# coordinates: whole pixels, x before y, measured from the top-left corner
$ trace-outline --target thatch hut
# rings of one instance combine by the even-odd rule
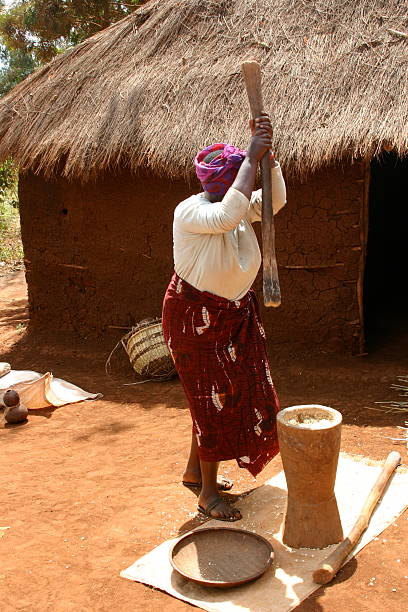
[[[32,322],[82,331],[102,332],[107,326],[127,326],[147,316],[160,314],[162,296],[172,271],[171,225],[174,205],[198,187],[191,172],[194,152],[213,141],[232,142],[244,148],[248,140],[248,111],[239,64],[254,57],[262,63],[265,106],[274,118],[276,150],[288,182],[288,204],[276,219],[277,251],[283,300],[281,307],[263,312],[267,330],[276,345],[284,343],[358,352],[363,351],[365,318],[381,300],[388,304],[390,295],[404,298],[396,271],[406,258],[400,229],[407,220],[406,196],[399,186],[407,172],[407,117],[408,0],[227,0],[151,0],[136,12],[60,56],[24,81],[0,101],[0,158],[12,155],[20,167],[21,216]]]

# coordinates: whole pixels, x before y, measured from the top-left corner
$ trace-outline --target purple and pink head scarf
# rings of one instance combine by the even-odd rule
[[[213,195],[222,198],[235,180],[236,176],[246,154],[246,150],[241,150],[232,145],[221,143],[215,143],[205,148],[196,155],[194,162],[197,176],[201,183],[204,190]],[[219,155],[216,156],[207,163],[203,161],[209,154],[219,149]]]

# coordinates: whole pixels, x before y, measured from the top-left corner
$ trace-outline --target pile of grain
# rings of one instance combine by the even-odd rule
[[[298,414],[300,415],[291,418],[286,421],[288,425],[293,425],[299,427],[311,429],[322,429],[333,425],[333,419],[322,418],[318,416],[314,415],[306,414]]]

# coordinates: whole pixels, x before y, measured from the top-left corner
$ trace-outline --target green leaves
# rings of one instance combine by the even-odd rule
[[[27,53],[32,53],[38,62],[44,63],[53,58],[60,50],[78,43],[134,11],[142,2],[135,0],[122,1],[118,0],[17,0],[8,11],[3,12],[0,18],[0,36],[9,50],[21,50]]]
[[[15,186],[17,182],[17,170],[13,164],[12,160],[8,158],[0,167],[0,201],[6,197],[10,197],[15,191]]]
[[[17,50],[9,50],[4,46],[0,44],[0,98],[11,89],[30,74],[38,64],[34,58],[32,53],[19,49]]]
[[[0,0],[0,97],[31,73],[38,65],[48,62],[55,56],[129,14],[135,10],[144,1],[134,0],[121,1],[117,0],[17,0],[6,10],[4,1]]]
[[[17,170],[10,159],[4,162],[0,167],[0,274],[8,270],[14,269],[17,262],[21,261],[23,254],[20,234],[18,204],[17,185]]]

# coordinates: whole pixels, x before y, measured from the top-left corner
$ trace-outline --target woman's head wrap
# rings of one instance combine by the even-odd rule
[[[204,190],[213,195],[222,198],[231,186],[235,179],[239,169],[247,152],[239,149],[232,145],[221,143],[216,143],[207,147],[196,155],[194,162],[197,176],[201,183]]]

